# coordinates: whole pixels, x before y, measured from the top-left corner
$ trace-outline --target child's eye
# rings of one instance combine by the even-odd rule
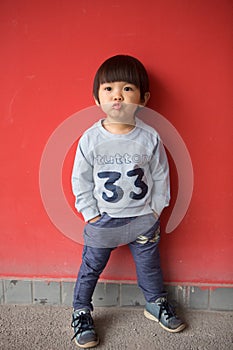
[[[109,86],[108,86],[104,88],[104,90],[109,91],[111,91],[113,89]]]
[[[128,91],[133,91],[133,88],[129,86],[127,86],[123,88],[125,89],[123,90]]]

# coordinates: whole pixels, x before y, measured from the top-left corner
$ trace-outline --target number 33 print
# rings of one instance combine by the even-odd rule
[[[123,197],[124,193],[123,189],[119,186],[114,183],[120,179],[122,174],[120,172],[112,171],[104,171],[97,174],[100,179],[104,179],[107,178],[107,180],[104,184],[105,189],[111,192],[112,192],[112,196],[108,196],[105,191],[102,194],[102,198],[106,201],[111,203],[115,203],[120,201]],[[143,198],[144,198],[148,191],[148,187],[147,185],[142,179],[144,175],[144,170],[141,168],[137,168],[132,170],[131,170],[126,173],[127,177],[132,177],[136,176],[136,178],[134,182],[135,187],[140,189],[141,190],[138,194],[132,191],[128,194],[131,199],[139,200]]]

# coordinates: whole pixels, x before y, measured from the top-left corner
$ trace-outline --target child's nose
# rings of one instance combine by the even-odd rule
[[[123,97],[120,91],[116,91],[114,96],[114,100],[117,101],[122,101],[123,99]]]
[[[122,101],[123,99],[123,97],[119,94],[117,94],[114,96],[114,100],[117,101]]]

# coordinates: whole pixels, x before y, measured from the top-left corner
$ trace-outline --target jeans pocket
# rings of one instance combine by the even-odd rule
[[[88,222],[88,225],[93,226],[99,227],[103,225],[105,224],[103,223],[107,220],[103,220],[106,219],[106,215],[108,217],[107,213],[104,212],[104,214],[103,212],[99,219],[94,222]]]

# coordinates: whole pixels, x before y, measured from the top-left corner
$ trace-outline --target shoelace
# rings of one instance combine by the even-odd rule
[[[161,301],[159,315],[159,320],[160,320],[163,313],[165,313],[163,314],[168,317],[166,317],[167,320],[173,317],[176,317],[175,310],[174,312],[174,307],[170,304],[169,304],[167,300],[163,300],[165,301]]]
[[[71,325],[71,327],[76,328],[77,326],[77,329],[74,335],[71,340],[71,341],[79,334],[84,331],[88,330],[92,330],[93,328],[93,321],[90,315],[82,313],[81,314],[76,316],[75,318],[74,316]]]

